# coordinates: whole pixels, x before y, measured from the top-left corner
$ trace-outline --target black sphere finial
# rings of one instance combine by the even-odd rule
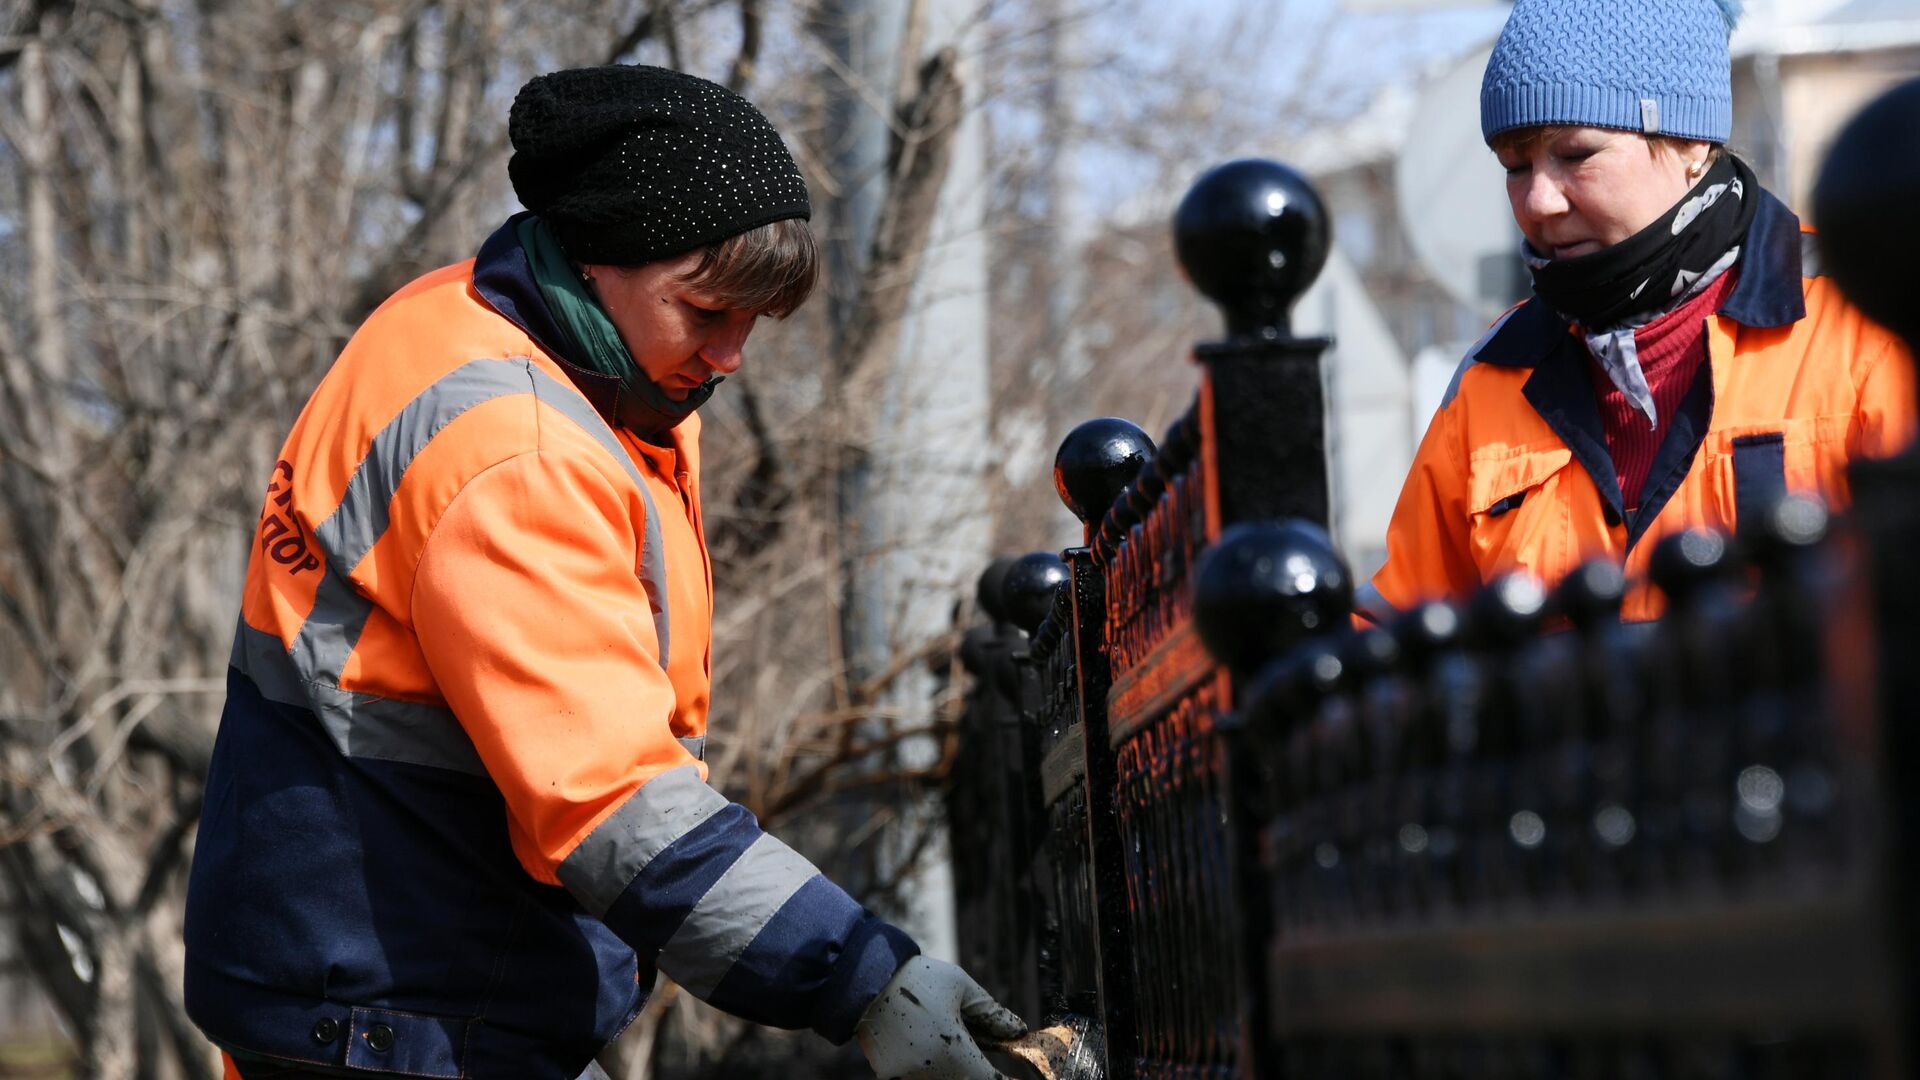
[[[1524,571],[1514,571],[1498,577],[1475,594],[1468,604],[1468,631],[1472,642],[1480,647],[1498,650],[1512,649],[1536,636],[1547,609],[1548,594],[1541,580]]]
[[[1321,704],[1364,675],[1351,667],[1350,655],[1351,641],[1341,642],[1329,634],[1325,639],[1308,639],[1274,663],[1260,670],[1246,694],[1250,714],[1259,722],[1255,730],[1278,735],[1299,721],[1313,716]]]
[[[1577,629],[1587,633],[1618,620],[1628,588],[1628,583],[1622,568],[1610,559],[1600,558],[1583,563],[1564,578],[1551,594],[1550,609],[1567,617]]]
[[[1842,129],[1821,169],[1813,196],[1814,222],[1826,272],[1864,313],[1901,335],[1915,352],[1920,354],[1920,288],[1916,288],[1910,269],[1914,251],[1920,243],[1920,115],[1920,78],[1901,84],[1866,106]]]
[[[1820,546],[1827,538],[1831,523],[1829,512],[1818,498],[1803,494],[1789,494],[1770,506],[1757,526],[1742,533],[1742,541],[1763,570],[1777,570]]]
[[[1736,567],[1727,537],[1723,534],[1705,527],[1693,527],[1665,536],[1656,544],[1648,563],[1649,577],[1673,606],[1685,607],[1710,584],[1728,579]]]
[[[1004,583],[1012,566],[1017,560],[1012,556],[1001,556],[994,559],[982,574],[977,585],[976,596],[978,606],[995,624],[1009,622],[1009,615],[1004,603]]]
[[[1300,173],[1280,163],[1261,159],[1241,159],[1218,166],[1201,175],[1182,200],[1173,219],[1177,256],[1194,286],[1224,311],[1229,337],[1280,340],[1291,338],[1290,315],[1292,306],[1317,278],[1329,254],[1330,218],[1318,194]]]
[[[1353,580],[1324,530],[1312,523],[1296,519],[1278,523],[1258,522],[1233,525],[1200,559],[1194,573],[1193,617],[1203,643],[1215,658],[1237,672],[1249,673],[1310,637],[1345,628],[1351,623]]]
[[[1399,643],[1401,655],[1409,668],[1421,672],[1441,653],[1458,645],[1464,633],[1464,616],[1460,608],[1444,600],[1425,601],[1395,618],[1388,628]]]
[[[1084,524],[1098,524],[1156,450],[1153,442],[1143,429],[1125,419],[1106,417],[1082,422],[1069,433],[1058,448],[1054,464],[1054,484],[1064,503]]]
[[[1071,580],[1071,573],[1065,562],[1056,554],[1049,552],[1036,552],[1016,558],[1007,571],[1001,585],[1001,605],[1011,623],[1030,634],[1035,633],[1052,609],[1057,592]]]

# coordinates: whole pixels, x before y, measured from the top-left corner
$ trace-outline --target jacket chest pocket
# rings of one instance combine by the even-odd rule
[[[1473,459],[1469,464],[1469,536],[1473,556],[1484,580],[1522,568],[1550,581],[1557,577],[1569,557],[1569,513],[1561,487],[1570,471],[1572,452],[1564,446],[1556,445],[1535,450],[1524,449],[1494,458]]]
[[[1732,527],[1752,522],[1788,493],[1816,495],[1834,509],[1849,501],[1845,472],[1850,417],[1843,416],[1795,418],[1713,432],[1708,441],[1707,472],[1721,521]]]

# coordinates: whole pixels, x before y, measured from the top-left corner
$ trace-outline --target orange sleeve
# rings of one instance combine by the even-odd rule
[[[1898,340],[1889,335],[1887,346],[1867,370],[1860,386],[1856,410],[1856,441],[1851,450],[1854,457],[1888,457],[1906,448],[1914,439],[1916,427],[1916,390],[1913,358]]]
[[[412,594],[412,621],[433,676],[505,800],[514,850],[530,875],[557,884],[556,868],[580,840],[650,778],[695,761],[669,729],[676,693],[661,665],[649,600],[635,570],[641,541],[625,487],[582,458],[562,451],[531,451],[499,463],[469,481],[444,512],[424,546]]]
[[[1469,545],[1468,477],[1458,433],[1457,404],[1449,403],[1437,411],[1414,457],[1387,530],[1387,560],[1369,584],[1360,591],[1356,606],[1374,622],[1381,622],[1422,601],[1464,594],[1482,584]]]

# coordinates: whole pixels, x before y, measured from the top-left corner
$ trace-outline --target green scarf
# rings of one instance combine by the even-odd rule
[[[670,399],[641,371],[606,310],[578,274],[550,226],[531,213],[515,223],[516,237],[528,258],[533,277],[549,310],[571,340],[567,356],[564,361],[619,380],[620,389],[613,407],[615,422],[651,442],[666,445],[666,434],[709,399],[721,378],[715,377],[689,392],[680,402]]]
[[[624,386],[631,387],[644,378],[613,322],[578,274],[551,229],[539,216],[529,214],[516,223],[516,235],[528,258],[536,282],[552,314],[580,348],[580,354],[567,360],[594,371],[619,378]]]

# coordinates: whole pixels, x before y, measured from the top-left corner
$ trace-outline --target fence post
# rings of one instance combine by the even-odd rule
[[[1238,926],[1239,1069],[1248,1077],[1261,1070],[1267,1020],[1264,953],[1271,929],[1269,885],[1258,850],[1267,817],[1257,760],[1241,706],[1252,674],[1298,639],[1300,616],[1323,622],[1307,632],[1336,630],[1332,612],[1286,611],[1272,587],[1290,554],[1326,571],[1307,590],[1316,599],[1331,583],[1351,601],[1351,584],[1324,534],[1309,538],[1299,526],[1247,525],[1292,519],[1325,528],[1332,519],[1326,439],[1326,394],[1321,359],[1329,340],[1293,336],[1290,309],[1318,277],[1329,252],[1330,228],[1326,211],[1312,185],[1291,168],[1269,160],[1239,160],[1211,169],[1197,180],[1175,212],[1176,252],[1192,284],[1223,312],[1224,339],[1199,345],[1193,351],[1202,375],[1196,410],[1205,489],[1206,534],[1216,544],[1194,568],[1194,625],[1229,676],[1221,714],[1214,720],[1225,770],[1226,830]],[[1253,571],[1261,565],[1270,572],[1264,581]]]
[[[1238,521],[1304,519],[1326,527],[1330,516],[1324,389],[1320,358],[1330,342],[1322,338],[1296,338],[1291,331],[1290,309],[1322,270],[1329,251],[1330,223],[1317,193],[1297,171],[1275,162],[1249,158],[1220,165],[1201,176],[1180,203],[1174,221],[1176,252],[1190,280],[1226,317],[1226,338],[1197,346],[1194,354],[1202,370],[1199,416],[1207,470],[1212,477],[1208,502],[1209,535],[1217,538],[1223,527]]]
[[[1081,746],[1088,811],[1088,840],[1092,863],[1101,1014],[1109,1078],[1130,1077],[1137,1048],[1133,980],[1134,958],[1126,908],[1125,857],[1113,809],[1116,778],[1106,714],[1112,671],[1107,640],[1107,604],[1104,574],[1089,545],[1106,511],[1124,494],[1156,449],[1146,433],[1126,420],[1108,417],[1084,422],[1071,431],[1057,450],[1054,471],[1055,486],[1066,506],[1081,520],[1087,542],[1062,553],[1071,571],[1072,608],[1081,709]]]
[[[1038,983],[1040,940],[1037,904],[1030,872],[1034,852],[1044,833],[1038,814],[1037,744],[1020,706],[1020,677],[1014,654],[1024,649],[1024,634],[1011,624],[1002,590],[1015,558],[997,558],[979,578],[977,606],[988,622],[965,632],[960,656],[972,679],[962,717],[948,800],[949,821],[966,822],[996,843],[954,843],[954,873],[960,958],[965,968],[1000,1001],[1024,1016],[1036,1015],[1041,1000]]]
[[[1211,654],[1230,671],[1235,685],[1235,708],[1217,719],[1216,730],[1225,747],[1230,814],[1231,872],[1239,942],[1240,1075],[1250,1077],[1275,1073],[1268,1059],[1269,1001],[1266,955],[1275,929],[1273,883],[1262,856],[1263,836],[1273,816],[1269,775],[1263,770],[1253,711],[1265,695],[1253,682],[1261,670],[1313,638],[1336,633],[1350,624],[1353,588],[1350,575],[1322,529],[1303,521],[1279,523],[1243,523],[1229,528],[1195,566],[1193,619],[1198,633]]]

